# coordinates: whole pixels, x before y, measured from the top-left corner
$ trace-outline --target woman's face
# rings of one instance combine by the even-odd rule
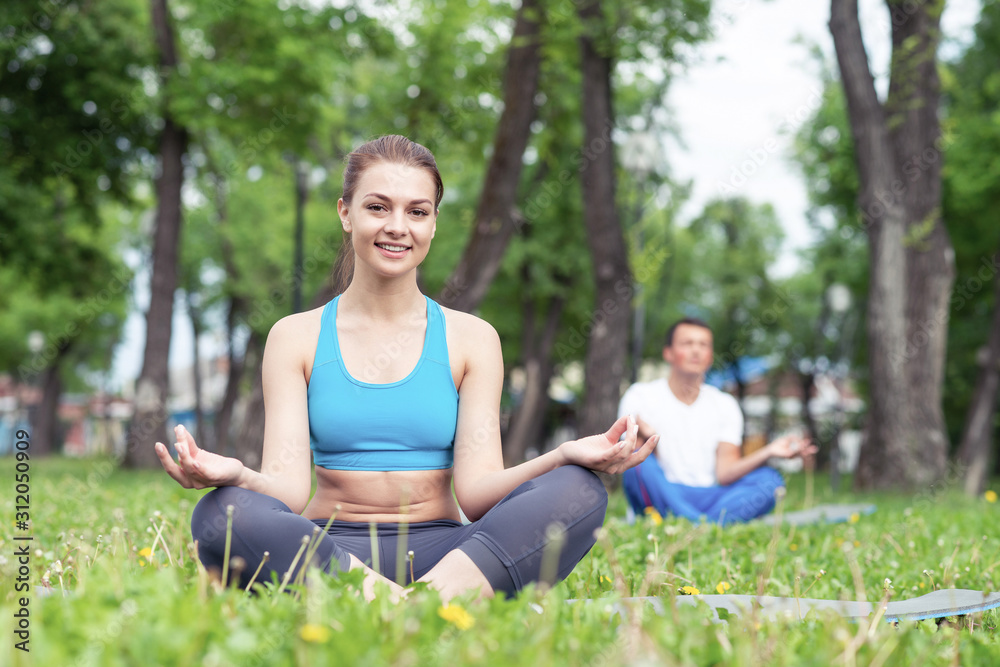
[[[338,200],[338,210],[344,230],[352,234],[356,271],[363,264],[384,278],[402,275],[416,268],[426,256],[436,229],[436,212],[434,207],[435,187],[433,178],[425,169],[386,162],[377,162],[361,173],[350,206],[342,200]]]

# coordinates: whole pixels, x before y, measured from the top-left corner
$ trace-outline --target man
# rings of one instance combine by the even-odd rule
[[[639,427],[639,443],[658,433],[660,440],[653,454],[641,465],[626,472],[622,480],[631,508],[640,514],[650,506],[662,514],[670,512],[697,522],[702,518],[722,524],[753,519],[770,511],[775,505],[775,491],[784,485],[781,474],[764,464],[770,458],[811,457],[817,450],[807,439],[796,436],[784,436],[745,457],[741,456],[743,417],[738,403],[732,396],[704,383],[705,374],[713,362],[713,333],[706,322],[693,318],[684,318],[669,328],[662,357],[670,364],[669,378],[632,385],[620,401],[619,414],[635,414]]]

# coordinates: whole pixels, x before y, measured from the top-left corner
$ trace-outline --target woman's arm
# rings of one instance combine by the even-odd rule
[[[311,482],[307,394],[301,352],[308,343],[308,329],[291,316],[278,321],[269,332],[264,352],[262,378],[266,414],[261,471],[252,470],[233,457],[226,457],[198,448],[192,436],[181,426],[175,431],[178,460],[174,461],[165,445],[156,442],[156,452],[165,470],[185,488],[204,488],[218,486],[237,486],[269,495],[282,501],[295,513],[301,513],[309,501]]]
[[[462,324],[463,331],[454,340],[474,341],[474,351],[465,355],[466,367],[460,390],[459,412],[455,443],[455,491],[461,508],[469,519],[476,520],[519,485],[563,465],[572,464],[603,472],[618,473],[642,462],[655,446],[658,438],[651,438],[635,452],[637,424],[628,417],[622,417],[605,433],[564,443],[554,450],[511,468],[504,469],[499,428],[499,406],[503,380],[502,357],[499,338],[492,326],[477,318],[465,317]]]

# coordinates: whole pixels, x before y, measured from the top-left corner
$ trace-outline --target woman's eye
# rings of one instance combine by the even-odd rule
[[[381,211],[386,210],[384,206],[380,204],[370,204],[366,207],[370,210],[377,211]]]
[[[424,210],[420,209],[414,209],[411,213],[419,217],[423,217],[429,214]]]

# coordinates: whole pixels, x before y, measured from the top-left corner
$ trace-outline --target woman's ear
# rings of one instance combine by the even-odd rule
[[[352,233],[352,226],[348,215],[349,211],[348,207],[342,198],[339,198],[337,204],[338,212],[341,222],[343,230],[348,233]]]

